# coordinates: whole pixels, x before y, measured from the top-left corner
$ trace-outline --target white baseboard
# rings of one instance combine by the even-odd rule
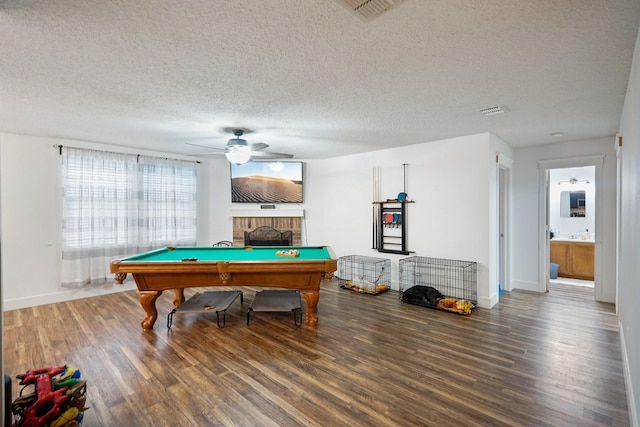
[[[491,308],[497,304],[499,299],[497,294],[495,294],[490,297],[478,297],[477,306],[481,308],[486,308],[490,309]]]
[[[516,289],[525,290],[535,292],[544,292],[542,291],[541,291],[540,284],[536,282],[532,282],[520,281],[514,280],[512,283],[513,288]]]
[[[109,283],[102,285],[89,286],[77,289],[65,289],[58,292],[38,295],[21,298],[3,300],[2,305],[3,311],[7,311],[42,305],[92,297],[137,289],[132,279],[120,285],[113,283]]]
[[[637,427],[639,426],[638,413],[635,404],[636,403],[632,380],[630,374],[629,360],[627,354],[626,343],[624,335],[624,331],[621,323],[619,321],[619,330],[621,345],[621,349],[623,369],[624,379],[626,389],[628,412],[629,412],[630,426]]]

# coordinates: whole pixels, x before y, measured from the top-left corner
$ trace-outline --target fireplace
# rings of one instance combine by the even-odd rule
[[[233,216],[233,242],[234,246],[248,246],[245,243],[245,233],[253,231],[261,227],[268,227],[274,229],[278,232],[287,235],[283,238],[277,240],[285,240],[289,242],[286,246],[301,246],[301,239],[302,217],[290,217],[278,216],[270,217],[262,216],[258,217],[240,216]]]

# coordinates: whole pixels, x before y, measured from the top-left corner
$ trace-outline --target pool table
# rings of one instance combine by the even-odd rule
[[[128,273],[132,274],[138,289],[140,304],[147,314],[141,323],[143,330],[151,330],[157,318],[156,299],[166,290],[175,290],[175,297],[173,302],[176,307],[185,301],[183,289],[192,287],[239,286],[269,287],[299,289],[306,302],[306,317],[305,322],[308,327],[317,327],[317,320],[316,310],[319,298],[320,283],[325,274],[330,274],[337,269],[337,258],[329,246],[305,247],[255,246],[257,247],[168,247],[116,260],[111,263],[110,271],[115,274],[116,283],[123,283]],[[283,256],[276,253],[293,249],[298,250],[298,256]]]

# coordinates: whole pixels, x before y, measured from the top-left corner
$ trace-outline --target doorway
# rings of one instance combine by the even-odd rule
[[[546,190],[540,192],[540,234],[540,281],[541,291],[549,291],[551,283],[552,267],[550,262],[552,249],[556,258],[559,250],[565,257],[573,257],[571,243],[578,247],[576,260],[588,259],[583,250],[591,242],[594,297],[598,301],[602,263],[601,247],[602,219],[602,169],[604,156],[587,156],[583,157],[539,161],[540,188]],[[565,270],[562,275],[572,275],[577,279],[587,279],[584,266],[578,264],[575,274],[571,265],[569,273]],[[573,212],[571,208],[571,194],[561,195],[562,191],[570,193],[573,189],[576,193],[583,191],[590,196],[574,195]],[[551,235],[552,231],[556,242],[554,246],[562,240],[567,241],[562,249],[551,248]],[[560,218],[561,203],[568,203],[566,217]],[[590,175],[580,176],[574,174],[589,171]],[[570,265],[572,259],[568,258],[565,265]]]
[[[548,211],[549,239],[550,284],[567,285],[569,289],[579,287],[594,288],[595,184],[595,166],[576,167],[553,169],[549,170],[549,197],[547,201]]]

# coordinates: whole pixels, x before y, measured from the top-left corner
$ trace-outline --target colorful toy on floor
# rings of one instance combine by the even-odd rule
[[[460,300],[455,298],[442,298],[437,301],[437,308],[442,310],[451,311],[460,314],[467,315],[471,313],[471,309],[475,307],[471,301]]]
[[[81,425],[84,415],[86,399],[86,381],[81,379],[81,372],[77,369],[64,366],[59,366],[30,370],[15,377],[21,380],[20,385],[24,385],[19,397],[15,399],[11,406],[12,413],[17,417],[14,427],[33,427],[38,426],[61,427],[73,427]],[[24,390],[34,384],[34,392],[23,395]]]
[[[355,283],[351,280],[347,280],[342,287],[359,293],[378,294],[386,291],[390,288],[385,284],[375,283],[367,283],[363,281],[361,284]]]

